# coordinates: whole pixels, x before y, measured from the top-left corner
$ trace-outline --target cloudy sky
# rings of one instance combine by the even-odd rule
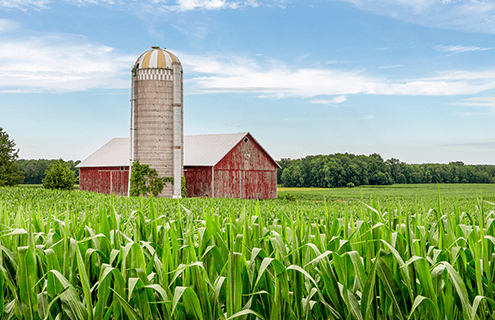
[[[0,124],[15,141],[20,151],[20,159],[45,158],[83,159],[112,138],[129,136],[130,67],[140,54],[154,46],[165,47],[177,55],[184,66],[184,134],[223,133],[250,131],[276,159],[342,152],[361,154],[379,153],[386,159],[394,157],[408,163],[447,163],[451,161],[495,164],[495,0],[125,0],[0,0]]]

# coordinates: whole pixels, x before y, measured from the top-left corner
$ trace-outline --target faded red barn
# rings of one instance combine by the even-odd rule
[[[277,197],[277,170],[279,166],[264,148],[254,139],[250,133],[244,133],[184,136],[184,173],[189,197],[216,197],[255,199],[268,199]],[[80,169],[80,189],[85,190],[122,195],[127,195],[128,181],[129,138],[115,138],[78,165]]]

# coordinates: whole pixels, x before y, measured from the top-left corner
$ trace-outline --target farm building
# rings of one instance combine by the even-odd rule
[[[184,136],[184,165],[183,170],[189,197],[217,197],[255,199],[277,198],[277,170],[279,166],[269,154],[254,138],[249,132],[243,133]],[[129,167],[129,138],[114,138],[83,161],[77,166],[80,170],[80,189],[108,194],[127,195],[128,189]]]

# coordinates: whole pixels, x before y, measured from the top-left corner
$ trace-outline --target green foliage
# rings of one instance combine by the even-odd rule
[[[23,173],[19,171],[15,161],[18,157],[18,150],[15,150],[15,144],[13,140],[9,139],[9,135],[0,127],[0,187],[5,186],[13,186],[23,182]]]
[[[44,188],[49,189],[74,190],[74,186],[77,182],[77,178],[75,176],[73,171],[71,171],[67,163],[63,159],[59,159],[51,164],[45,172],[45,177],[42,181]]]
[[[149,165],[141,164],[137,161],[135,161],[132,166],[131,173],[131,183],[130,196],[150,196],[150,194],[156,197],[163,189],[167,181],[173,183],[173,177],[166,177],[160,178],[157,173],[155,169],[151,169]]]
[[[26,184],[42,184],[42,181],[45,177],[45,172],[49,166],[58,161],[54,159],[50,160],[44,159],[32,159],[28,160],[24,159],[17,159],[16,163],[20,171],[24,172],[25,177],[24,182]],[[79,177],[79,169],[75,167],[82,161],[78,160],[76,161],[70,160],[66,162],[66,163],[71,171],[73,171],[77,181]]]
[[[473,195],[490,189],[479,184],[470,189],[465,186],[425,185],[420,187],[399,185],[391,187],[372,187],[363,201],[327,202],[320,201],[265,201],[230,199],[152,199],[118,197],[78,191],[69,193],[53,190],[5,187],[0,189],[0,231],[2,238],[0,266],[1,312],[4,319],[202,319],[206,320],[229,319],[257,320],[266,319],[360,319],[364,320],[429,319],[455,320],[468,319],[492,319],[495,311],[494,292],[495,267],[492,257],[495,252],[494,194],[485,201]],[[360,188],[330,189],[336,193],[359,194]],[[417,194],[414,198],[399,198],[402,193]],[[438,195],[438,189],[450,191],[448,196]],[[393,192],[392,202],[386,192]]]
[[[339,187],[345,187],[348,183],[352,183],[356,186],[369,185],[409,184],[432,183],[495,183],[495,165],[465,165],[459,161],[446,164],[406,164],[398,159],[392,158],[385,161],[379,154],[373,154],[369,156],[345,153],[341,154],[310,156],[300,159],[283,159],[278,163],[282,166],[277,172],[277,183],[287,187],[318,187],[322,188]]]
[[[347,187],[350,188],[356,187],[355,186],[353,182],[349,182],[348,184],[347,182]]]
[[[291,193],[287,193],[285,194],[281,197],[278,198],[288,201],[296,201],[297,199],[296,195]]]
[[[183,198],[187,197],[187,196],[186,179],[184,175],[183,175],[181,179],[181,195]]]

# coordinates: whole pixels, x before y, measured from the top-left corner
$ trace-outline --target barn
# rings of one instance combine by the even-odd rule
[[[248,199],[268,199],[277,197],[277,171],[279,165],[248,131],[243,133],[199,135],[184,136],[184,174],[189,197],[241,198]],[[114,138],[83,161],[78,166],[80,170],[80,189],[108,194],[127,195],[129,172],[129,138]]]

